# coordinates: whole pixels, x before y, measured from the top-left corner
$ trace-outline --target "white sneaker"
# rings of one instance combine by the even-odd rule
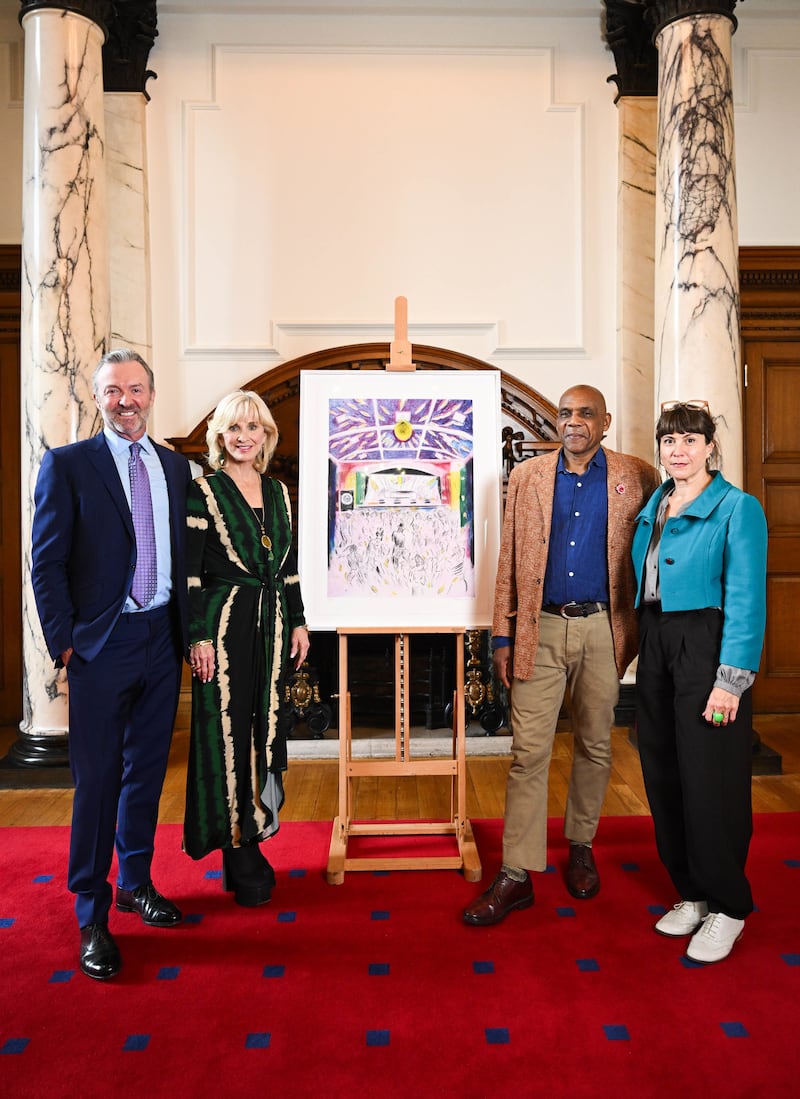
[[[693,934],[700,927],[708,913],[708,907],[706,902],[684,900],[673,906],[671,910],[659,919],[655,925],[656,932],[662,935],[670,937],[680,937]]]
[[[742,935],[745,921],[732,918],[722,913],[709,913],[701,927],[693,936],[686,951],[686,956],[696,962],[707,964],[722,960],[729,955],[734,945]]]

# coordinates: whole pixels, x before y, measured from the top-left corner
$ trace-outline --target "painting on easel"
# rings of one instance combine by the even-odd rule
[[[445,626],[484,627],[490,623],[493,582],[498,550],[502,484],[501,470],[499,373],[489,372],[308,372],[301,373],[299,546],[301,579],[309,624],[318,629],[382,626]]]

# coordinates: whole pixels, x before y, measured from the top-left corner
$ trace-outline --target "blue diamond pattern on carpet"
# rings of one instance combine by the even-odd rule
[[[556,914],[560,917],[576,917],[576,911],[573,906],[556,906]]]
[[[55,970],[50,978],[50,983],[65,983],[71,980],[75,973],[75,970]]]
[[[666,906],[658,904],[647,905],[647,911],[652,915],[657,916],[661,916],[666,914],[667,910]]]
[[[475,961],[473,964],[473,971],[478,974],[494,973],[494,963],[490,961]]]
[[[222,876],[222,870],[208,870],[205,874],[205,878],[209,880],[220,880]]]
[[[390,919],[390,913],[385,910],[375,910],[371,912],[371,920],[375,921],[388,920]]]
[[[150,1039],[150,1034],[133,1034],[128,1036],[123,1046],[124,1051],[142,1051],[146,1049]]]
[[[19,1054],[23,1052],[31,1039],[25,1038],[13,1038],[7,1040],[0,1048],[0,1054]]]
[[[742,1023],[737,1021],[731,1021],[729,1022],[722,1022],[721,1025],[723,1032],[729,1037],[748,1037],[748,1031]]]
[[[303,868],[294,868],[289,871],[289,878],[303,878],[306,874],[306,870]]]
[[[623,1025],[604,1025],[603,1028],[606,1038],[610,1041],[626,1041],[630,1040],[630,1036],[627,1027]]]
[[[626,872],[640,872],[640,866],[636,863],[622,863],[621,866],[622,870]]]
[[[33,882],[36,884],[46,883],[50,882],[54,880],[54,875],[48,874],[41,874],[34,877]]]
[[[0,918],[0,928],[9,928],[14,924],[15,920],[14,918]]]
[[[590,972],[599,971],[600,967],[597,961],[591,957],[586,959],[577,959],[577,966],[580,972]]]
[[[387,963],[370,963],[368,967],[368,972],[370,976],[378,976],[389,975],[390,971],[390,965]]]
[[[264,1049],[269,1047],[272,1035],[268,1032],[256,1032],[247,1034],[245,1042],[245,1048],[250,1049]]]
[[[203,913],[192,913],[184,915],[183,919],[183,923],[193,925],[199,924],[203,919]]]
[[[485,1035],[487,1044],[510,1044],[510,1035],[508,1029],[504,1027],[485,1028]]]
[[[283,964],[273,964],[265,966],[262,972],[262,976],[265,978],[281,978],[284,976],[285,968]]]
[[[373,1047],[386,1046],[390,1044],[390,1030],[368,1030],[366,1033],[366,1044]]]
[[[286,923],[295,922],[297,916],[296,912],[292,911],[279,912],[277,919],[279,923]]]
[[[694,961],[685,955],[680,958],[681,965],[689,969],[701,969],[705,968],[703,963]]]
[[[800,954],[797,953],[781,954],[782,959],[787,965],[796,966],[800,965]]]
[[[176,980],[180,971],[180,967],[176,966],[166,966],[160,968],[157,977],[160,980]]]

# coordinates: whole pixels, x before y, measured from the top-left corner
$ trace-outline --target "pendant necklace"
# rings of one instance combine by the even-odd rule
[[[264,515],[263,494],[262,495],[262,505],[260,509],[255,508],[251,504],[251,508],[261,532],[260,542],[265,549],[271,550],[272,546],[271,540],[266,533],[265,526],[263,520]],[[261,516],[258,515],[260,510]]]

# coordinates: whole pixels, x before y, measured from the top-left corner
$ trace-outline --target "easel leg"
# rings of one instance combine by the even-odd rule
[[[347,843],[347,827],[340,817],[334,819],[329,851],[326,876],[328,884],[335,885],[340,885],[344,883]]]

